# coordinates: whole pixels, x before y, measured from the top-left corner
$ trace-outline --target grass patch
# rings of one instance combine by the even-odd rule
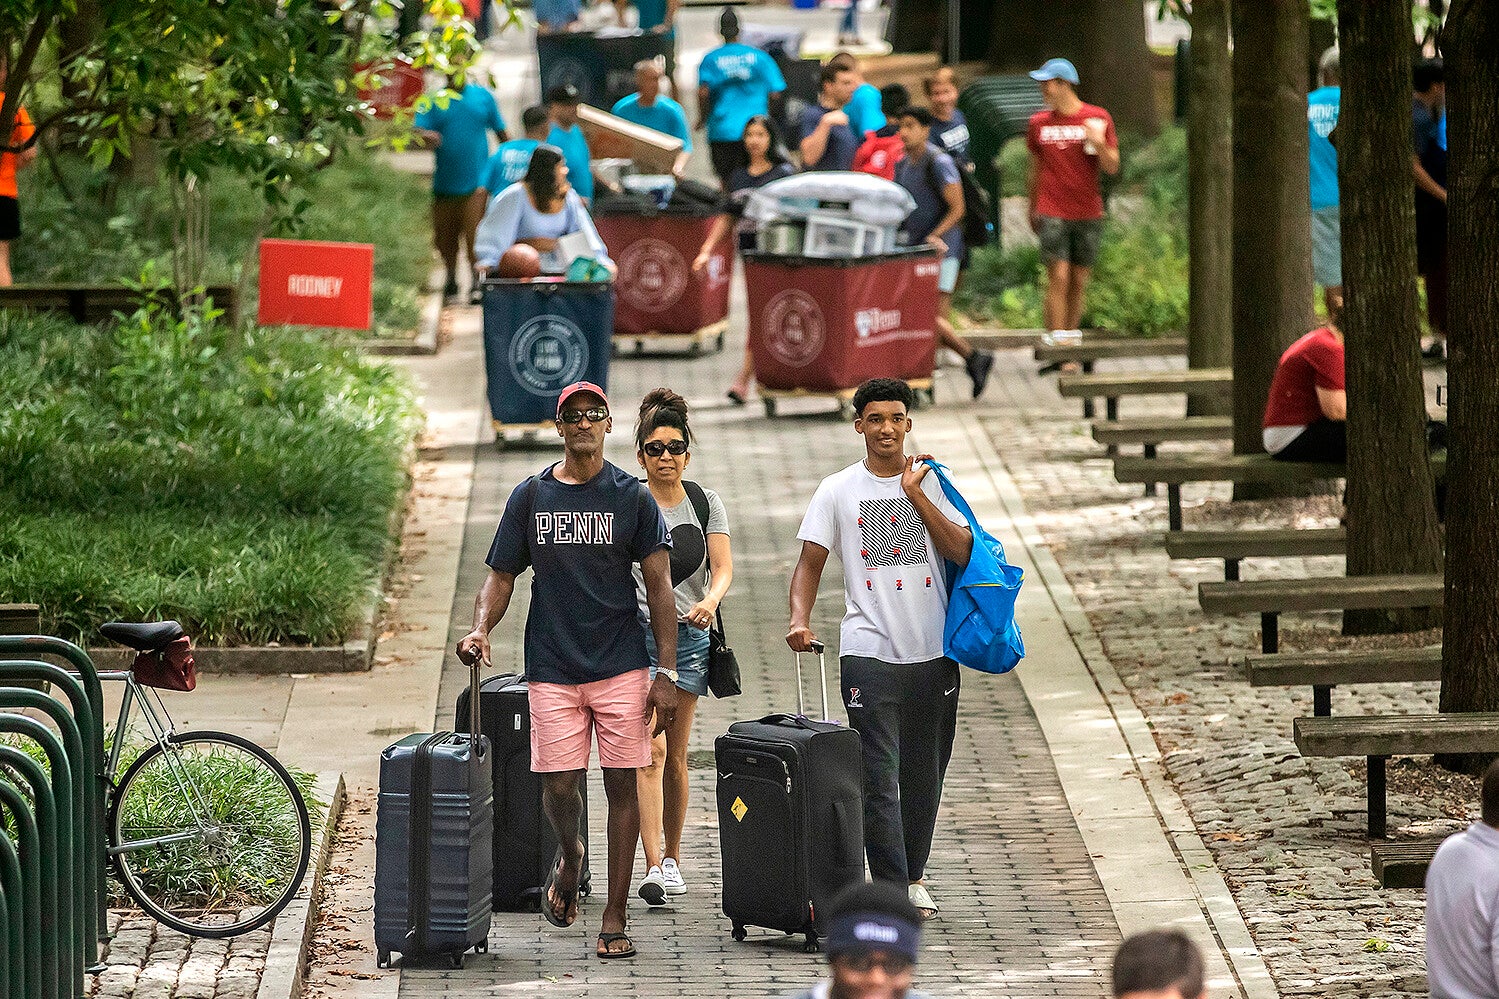
[[[1184,130],[1170,126],[1149,144],[1126,143],[1121,176],[1115,188],[1098,258],[1087,295],[1083,325],[1148,335],[1184,330],[1187,322],[1188,270],[1186,223],[1186,151]],[[1032,245],[1005,250],[992,245],[974,251],[970,270],[955,298],[955,306],[974,324],[996,324],[1006,328],[1035,328],[1041,326],[1045,272],[1038,249]],[[1000,154],[1006,195],[1024,194],[1027,158],[1024,142],[1010,142]]]
[[[242,315],[253,316],[258,304],[256,284],[258,238],[265,235],[374,244],[374,336],[400,336],[414,331],[419,319],[418,289],[425,283],[431,264],[428,182],[424,178],[394,169],[378,153],[355,146],[341,154],[300,193],[308,202],[296,226],[268,224],[262,200],[244,180],[226,175],[212,179],[207,282],[240,284]],[[23,233],[11,248],[16,283],[113,283],[138,276],[149,262],[161,273],[170,274],[171,219],[161,206],[171,203],[165,185],[130,183],[97,171],[81,158],[60,154],[52,167],[41,162],[20,174]]]
[[[391,367],[361,359],[350,346],[305,329],[232,329],[197,314],[176,321],[158,312],[142,312],[119,324],[82,328],[52,317],[0,313],[0,395],[9,403],[0,416],[0,600],[39,603],[45,628],[70,637],[89,636],[102,620],[175,617],[200,641],[213,644],[342,642],[354,629],[375,591],[390,543],[389,516],[405,491],[407,450],[420,420],[408,382]]]

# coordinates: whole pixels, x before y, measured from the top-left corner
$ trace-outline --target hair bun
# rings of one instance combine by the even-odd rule
[[[644,414],[653,409],[671,410],[686,416],[688,409],[687,401],[678,393],[668,388],[660,387],[647,393],[643,399],[641,405],[640,412]]]

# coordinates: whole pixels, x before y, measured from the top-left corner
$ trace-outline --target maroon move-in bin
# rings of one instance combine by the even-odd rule
[[[757,380],[764,389],[836,393],[878,376],[920,381],[932,377],[935,361],[939,258],[934,249],[918,248],[884,255],[850,258],[788,257],[746,251],[744,261],[749,313],[749,338]]]
[[[727,319],[733,246],[732,238],[720,239],[706,267],[694,273],[692,266],[718,214],[665,211],[655,215],[597,213],[594,222],[618,269],[613,335],[622,339],[664,336],[697,337],[690,346],[699,347],[701,337],[717,335],[719,348]]]

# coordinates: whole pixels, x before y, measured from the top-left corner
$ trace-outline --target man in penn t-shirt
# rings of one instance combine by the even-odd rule
[[[843,568],[845,605],[839,640],[841,687],[851,726],[859,732],[863,751],[865,848],[871,876],[906,887],[910,901],[929,919],[939,909],[924,881],[945,773],[953,749],[959,685],[958,664],[943,655],[943,632],[948,600],[944,562],[967,565],[972,543],[971,532],[923,461],[929,455],[905,456],[904,443],[912,424],[913,392],[904,381],[881,378],[864,382],[853,395],[854,430],[864,438],[865,458],[824,479],[811,500],[798,533],[803,547],[791,581],[788,644],[796,652],[809,651],[816,639],[809,622],[828,553],[836,552]]]
[[[1113,121],[1105,109],[1081,101],[1075,90],[1080,78],[1070,60],[1053,58],[1029,75],[1038,82],[1046,108],[1030,117],[1026,139],[1031,159],[1028,188],[1031,226],[1039,237],[1042,258],[1047,272],[1047,289],[1042,309],[1049,342],[1078,343],[1085,290],[1098,253],[1104,209],[1099,183],[1100,171],[1113,175],[1120,169],[1120,156]]]
[[[706,129],[713,169],[726,193],[731,193],[730,179],[737,168],[743,165],[743,135],[750,118],[768,113],[771,98],[786,91],[786,82],[774,59],[764,51],[739,42],[740,26],[738,16],[732,7],[725,7],[720,18],[720,33],[726,43],[705,53],[699,68],[698,103],[701,127]]]
[[[632,571],[635,562],[642,568],[653,635],[663,663],[676,660],[677,624],[669,561],[670,535],[657,503],[639,480],[603,459],[604,436],[613,428],[607,400],[601,387],[582,381],[562,390],[555,424],[564,444],[564,459],[518,486],[510,496],[486,561],[490,569],[475,603],[474,629],[457,644],[464,662],[490,661],[489,633],[507,611],[517,576],[528,567],[534,571],[524,648],[531,726],[531,768],[542,775],[544,808],[560,846],[541,901],[543,915],[556,926],[570,926],[577,917],[577,894],[584,856],[580,838],[581,788],[588,766],[592,733],[596,735],[608,806],[608,896],[596,949],[599,958],[631,957],[636,951],[626,931],[626,909],[639,826],[636,770],[651,763],[651,737],[669,727],[678,704],[673,671],[661,668],[652,682]],[[648,731],[647,719],[655,712],[656,733]]]

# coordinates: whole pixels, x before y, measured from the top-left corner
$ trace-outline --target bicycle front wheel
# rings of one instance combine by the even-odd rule
[[[217,732],[191,732],[170,736],[165,744],[152,745],[124,772],[110,806],[111,856],[125,890],[147,913],[174,930],[197,937],[223,938],[248,932],[270,922],[291,901],[307,870],[311,845],[311,825],[304,797],[288,771],[264,749],[238,736]]]

